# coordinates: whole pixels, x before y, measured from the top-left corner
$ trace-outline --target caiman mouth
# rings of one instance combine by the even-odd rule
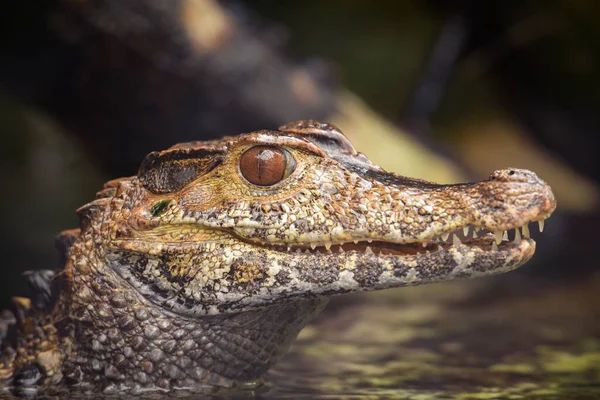
[[[351,253],[389,257],[406,257],[432,254],[462,246],[476,248],[485,253],[492,254],[507,251],[514,253],[519,253],[535,246],[535,241],[531,239],[528,224],[536,221],[529,221],[523,226],[502,231],[492,231],[469,225],[451,230],[439,235],[434,235],[429,238],[401,243],[375,239],[359,239],[341,242],[318,242],[299,244],[277,244],[254,240],[250,240],[229,230],[200,227],[190,224],[169,227],[165,230],[161,228],[154,228],[148,231],[138,231],[134,238],[123,239],[114,241],[117,247],[139,251],[142,247],[151,253],[155,252],[159,253],[163,250],[177,252],[191,252],[198,251],[198,243],[204,243],[203,248],[211,251],[215,249],[222,240],[233,237],[238,241],[269,250],[289,254],[302,254],[325,255]],[[190,234],[185,241],[181,239],[175,240],[171,235],[172,231],[186,232]],[[544,228],[544,220],[550,216],[548,215],[537,221],[541,233]],[[527,242],[530,246],[522,247],[522,242]],[[140,243],[147,243],[143,247]]]
[[[534,245],[535,241],[531,238],[528,223],[523,226],[508,230],[494,232],[471,225],[468,225],[422,241],[399,243],[368,239],[339,243],[327,243],[323,244],[315,243],[304,245],[272,246],[267,244],[266,247],[273,247],[280,251],[311,254],[312,253],[327,254],[353,252],[383,256],[412,256],[422,254],[429,254],[456,246],[463,246],[478,247],[487,252],[493,252],[508,248],[519,247],[522,241],[527,241]],[[544,230],[544,220],[538,220],[539,232]]]

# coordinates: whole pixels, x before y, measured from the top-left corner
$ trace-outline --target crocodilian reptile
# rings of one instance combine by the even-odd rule
[[[136,176],[110,181],[91,203],[79,208],[80,229],[65,232],[58,237],[67,261],[63,271],[40,270],[26,275],[33,290],[31,299],[14,298],[15,309],[1,318],[0,388],[14,393],[63,389],[111,393],[138,393],[153,390],[185,389],[194,392],[209,392],[218,388],[251,387],[285,352],[299,331],[322,309],[330,296],[508,272],[529,260],[535,251],[535,242],[529,238],[528,223],[537,220],[541,226],[557,206],[551,188],[531,171],[516,169],[495,170],[487,180],[474,183],[442,185],[396,175],[373,164],[332,125],[311,121],[296,121],[274,131],[265,130],[214,141],[178,144],[167,150],[147,155]],[[515,229],[514,240],[509,240],[506,231]]]

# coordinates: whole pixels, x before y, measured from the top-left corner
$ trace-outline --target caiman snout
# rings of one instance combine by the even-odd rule
[[[531,221],[542,221],[550,216],[556,207],[556,201],[550,186],[533,172],[525,169],[508,168],[495,171],[490,175],[489,179],[476,185],[480,192],[481,196],[477,202],[473,205],[478,211],[484,227],[493,231],[499,231],[521,226]]]
[[[556,206],[556,202],[555,197],[549,185],[533,172],[525,169],[508,168],[494,171],[490,176],[490,180],[510,183],[511,182],[523,185],[517,185],[521,190],[526,189],[522,192],[532,194],[530,200],[538,206],[540,215],[547,216],[555,210]]]

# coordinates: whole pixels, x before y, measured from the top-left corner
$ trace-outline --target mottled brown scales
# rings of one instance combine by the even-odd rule
[[[486,181],[443,186],[386,172],[359,153],[334,126],[314,121],[297,121],[274,131],[265,130],[209,142],[184,143],[146,157],[137,176],[110,181],[92,202],[78,209],[82,228],[62,235],[57,245],[66,256],[66,268],[58,273],[33,273],[26,277],[34,290],[33,303],[17,298],[14,315],[5,314],[0,318],[2,353],[0,360],[0,384],[15,393],[66,391],[70,390],[133,394],[153,390],[184,390],[199,392],[256,385],[263,374],[282,356],[299,331],[319,312],[332,295],[488,275],[508,271],[525,263],[534,254],[535,242],[529,238],[528,222],[547,219],[556,205],[551,189],[531,171],[512,169],[496,171]],[[504,231],[515,230],[510,239]]]

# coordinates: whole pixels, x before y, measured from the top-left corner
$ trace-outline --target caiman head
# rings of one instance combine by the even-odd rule
[[[215,141],[178,144],[165,151],[148,154],[136,177],[110,182],[100,198],[80,211],[88,220],[106,264],[148,301],[184,316],[214,315],[251,310],[290,301],[487,275],[509,271],[531,259],[536,244],[529,236],[528,224],[536,220],[542,227],[557,205],[550,187],[531,171],[513,168],[495,171],[482,182],[442,185],[385,172],[356,150],[340,131],[331,125],[312,121],[297,121],[273,131],[266,130]]]

